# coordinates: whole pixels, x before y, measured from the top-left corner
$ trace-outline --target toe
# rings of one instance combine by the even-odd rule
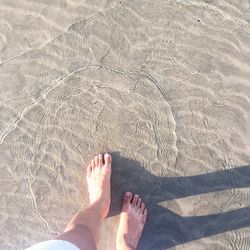
[[[141,198],[139,198],[136,205],[137,205],[137,208],[140,209],[141,205]]]
[[[136,206],[139,196],[136,194],[135,194],[132,201],[132,204]]]
[[[132,197],[132,193],[130,192],[125,192],[124,196],[123,197],[123,208],[127,208],[129,205],[130,204],[131,204]]]
[[[104,155],[100,154],[98,156],[98,164],[99,166],[103,166],[103,156]]]
[[[146,208],[143,213],[142,217],[144,224],[146,221],[147,216],[148,212]]]
[[[95,156],[94,160],[95,164],[95,166],[98,166],[99,161],[98,156]]]
[[[94,171],[95,165],[95,163],[94,158],[91,162],[92,171],[93,169]]]
[[[112,167],[111,166],[112,158],[110,154],[106,153],[105,152],[104,158],[105,162],[105,166],[108,168]]]
[[[92,168],[90,164],[87,168],[87,176],[89,176],[91,172],[91,170]]]
[[[145,205],[142,201],[141,206],[141,210],[143,214],[145,207]]]

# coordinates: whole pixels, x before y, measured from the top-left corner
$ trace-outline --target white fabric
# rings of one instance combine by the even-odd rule
[[[70,242],[61,240],[48,240],[50,241],[46,241],[38,243],[26,249],[27,250],[80,250],[80,249]]]

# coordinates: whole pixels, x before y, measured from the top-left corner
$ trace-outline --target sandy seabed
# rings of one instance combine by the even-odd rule
[[[113,157],[112,194],[112,205],[109,218],[103,223],[100,250],[115,249],[114,243],[119,217],[119,207],[122,194],[126,189],[140,194],[149,208],[149,218],[138,249],[147,250],[177,249],[181,250],[202,249],[250,249],[250,243],[250,2],[246,0],[197,1],[149,0],[94,1],[66,0],[18,1],[0,0],[0,233],[0,250],[23,249],[39,241],[52,238],[61,232],[74,212],[88,204],[85,177],[85,169],[91,158],[99,152],[111,152]]]

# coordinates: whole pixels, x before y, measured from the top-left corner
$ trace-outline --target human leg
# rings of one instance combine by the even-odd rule
[[[57,237],[57,239],[66,240],[71,242],[83,250],[85,249],[88,250],[96,249],[99,241],[100,227],[102,220],[107,216],[109,209],[111,197],[110,196],[110,185],[111,167],[111,163],[112,159],[110,154],[104,154],[104,164],[103,161],[103,155],[100,154],[93,159],[87,169],[87,181],[89,192],[90,205],[88,208],[80,210],[72,219],[67,226],[63,234]]]

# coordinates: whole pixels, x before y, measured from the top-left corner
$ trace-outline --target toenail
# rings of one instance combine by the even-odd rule
[[[109,154],[107,153],[105,153],[105,157],[108,158],[109,156]]]
[[[126,192],[125,196],[128,198],[132,195],[128,192]]]

